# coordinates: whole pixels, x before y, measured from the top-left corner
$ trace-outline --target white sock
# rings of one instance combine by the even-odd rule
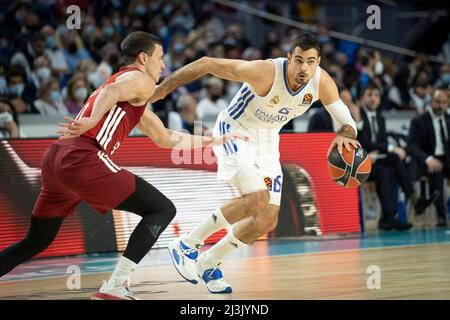
[[[225,218],[219,206],[215,210],[211,216],[210,216],[192,231],[186,236],[185,241],[186,239],[186,244],[192,247],[198,244],[202,245],[205,240],[211,235],[216,232],[224,228],[227,228],[231,226]]]
[[[123,256],[122,256],[119,261],[115,269],[108,282],[110,284],[116,286],[123,285],[125,281],[129,281],[128,282],[125,286],[130,286],[129,280],[130,282],[131,275],[134,271],[136,268],[137,264],[127,258]]]
[[[224,237],[217,243],[208,250],[205,254],[205,258],[211,262],[211,263],[216,264],[220,263],[224,258],[232,252],[241,248],[248,246],[247,245],[235,237],[232,229],[230,229],[225,237]]]

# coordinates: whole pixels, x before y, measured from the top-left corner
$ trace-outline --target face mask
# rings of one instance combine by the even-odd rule
[[[52,102],[56,102],[61,100],[61,96],[58,90],[55,90],[51,91],[49,98]]]
[[[104,34],[109,37],[110,37],[114,34],[114,30],[113,27],[110,26],[108,27],[103,28],[103,34]]]
[[[374,71],[375,75],[381,75],[383,73],[384,67],[383,63],[381,61],[377,61],[374,66]]]
[[[180,53],[184,51],[185,47],[186,46],[182,43],[177,42],[177,43],[174,44],[173,49],[174,53]]]
[[[318,39],[319,44],[323,44],[328,42],[330,41],[330,37],[326,35],[321,35],[323,36],[319,36]]]
[[[441,78],[444,84],[449,85],[450,85],[450,73],[448,72],[444,74]]]
[[[78,101],[84,101],[86,99],[87,95],[87,88],[83,87],[79,88],[74,92],[74,98]]]
[[[48,36],[46,39],[46,47],[51,49],[55,49],[56,47],[56,40],[55,36],[51,35],[53,36]]]
[[[25,15],[24,14],[20,12],[16,12],[15,15],[16,20],[21,23],[22,23],[25,17]]]
[[[160,5],[158,3],[154,2],[152,2],[150,6],[150,9],[153,11],[157,11],[159,9]]]
[[[68,45],[67,49],[69,53],[73,55],[73,54],[77,53],[77,46],[75,42],[70,42]]]
[[[147,9],[145,5],[138,5],[137,7],[136,5],[135,12],[136,14],[142,16],[146,14],[147,13]]]
[[[113,21],[113,25],[117,27],[119,27],[121,24],[121,19],[119,18],[114,18]]]
[[[357,97],[357,90],[353,85],[350,89],[351,94],[353,99],[356,99]]]
[[[47,79],[50,75],[51,74],[51,70],[47,67],[42,67],[38,69],[36,73],[39,80],[43,81]]]
[[[118,64],[120,58],[118,54],[111,54],[108,59],[109,60],[107,60],[110,66],[114,66]]]
[[[166,5],[163,9],[163,14],[167,16],[168,14],[169,16],[172,11],[172,6],[170,5]]]
[[[92,34],[95,30],[95,26],[91,24],[89,25],[84,28],[84,32],[83,32],[85,36],[88,36]]]
[[[62,35],[60,36],[64,36],[68,31],[67,27],[64,25],[59,25],[57,29],[57,31]]]
[[[5,111],[5,112],[0,113],[0,120],[3,122],[9,122],[13,121],[13,119],[12,115],[8,112]]]
[[[162,26],[164,27],[160,28],[159,32],[159,36],[162,38],[166,38],[168,34],[168,28],[166,26]]]
[[[10,89],[10,93],[15,96],[18,97],[20,97],[22,94],[24,90],[25,86],[22,82],[21,84],[16,84],[11,86]]]

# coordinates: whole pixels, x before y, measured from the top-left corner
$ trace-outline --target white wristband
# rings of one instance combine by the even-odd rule
[[[341,127],[344,125],[349,125],[354,129],[356,134],[357,134],[357,127],[355,122],[352,117],[348,107],[345,105],[341,99],[338,99],[338,100],[328,105],[324,105],[324,106],[338,126]]]

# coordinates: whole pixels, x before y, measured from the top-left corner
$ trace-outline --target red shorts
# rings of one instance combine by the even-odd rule
[[[132,173],[120,168],[109,159],[105,153],[100,150],[95,141],[84,137],[80,137],[71,140],[54,142],[45,152],[42,160],[41,185],[41,191],[33,210],[33,215],[43,218],[64,217],[74,213],[77,205],[82,201],[86,202],[97,211],[104,213],[108,210],[116,207],[130,196],[135,190],[135,177]]]

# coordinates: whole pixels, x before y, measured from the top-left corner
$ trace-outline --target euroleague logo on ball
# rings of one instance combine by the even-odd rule
[[[344,147],[341,155],[336,148],[331,153],[328,159],[328,173],[335,183],[346,188],[354,188],[359,186],[366,181],[370,174],[372,165],[366,151],[362,148],[355,149],[355,148],[351,146],[349,151]]]

